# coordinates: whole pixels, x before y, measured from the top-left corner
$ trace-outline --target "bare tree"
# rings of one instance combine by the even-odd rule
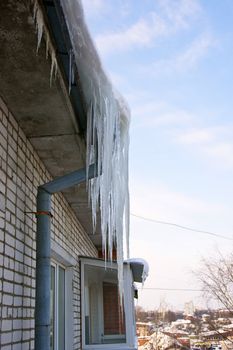
[[[202,259],[201,268],[195,273],[200,283],[205,296],[208,302],[212,301],[217,302],[223,307],[227,309],[229,313],[233,313],[233,253],[227,256],[223,256],[219,251],[216,258],[212,258],[206,259]]]
[[[230,318],[233,316],[233,253],[225,256],[218,251],[214,258],[202,259],[201,263],[201,267],[195,274],[201,285],[203,292],[204,296],[207,301],[207,305],[210,303],[216,307],[217,304],[227,311],[227,317]],[[207,322],[212,329],[221,336],[223,340],[227,340],[232,343],[233,343],[232,339],[228,337],[229,336],[219,331],[219,327],[212,318]]]

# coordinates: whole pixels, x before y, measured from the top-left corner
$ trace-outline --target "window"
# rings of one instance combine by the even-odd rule
[[[134,344],[135,330],[132,278],[131,271],[129,265],[124,265],[124,292],[123,305],[121,305],[118,293],[118,289],[117,268],[115,263],[106,263],[102,260],[87,258],[81,258],[81,268],[82,277],[81,281],[82,285],[82,324],[83,348],[99,349],[108,348],[114,349],[123,348],[132,348]]]
[[[50,315],[51,319],[50,336],[50,350],[68,350],[73,349],[74,337],[74,323],[73,292],[73,278],[74,268],[76,265],[76,260],[61,246],[55,241],[51,240],[51,256],[52,260],[51,267],[51,281],[50,292],[51,304]]]
[[[57,263],[52,263],[51,268],[51,281],[50,296],[51,300],[50,305],[51,305],[50,314],[51,320],[50,325],[51,323],[50,332],[50,350],[65,350],[65,290],[65,268],[61,265]]]

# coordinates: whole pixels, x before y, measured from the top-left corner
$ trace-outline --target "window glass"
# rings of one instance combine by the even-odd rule
[[[85,338],[86,344],[102,344],[125,343],[126,341],[124,314],[123,306],[120,306],[118,291],[117,274],[117,270],[113,268],[107,268],[85,264],[84,269],[84,285],[85,325]]]

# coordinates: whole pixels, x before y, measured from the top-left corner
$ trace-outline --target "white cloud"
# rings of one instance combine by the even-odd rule
[[[233,124],[221,125],[203,126],[202,121],[202,116],[191,112],[190,110],[180,109],[169,105],[165,102],[161,101],[160,102],[152,100],[145,95],[140,96],[140,92],[129,99],[131,104],[132,118],[132,127],[139,128],[160,128],[161,131],[170,142],[182,145],[186,150],[193,154],[197,154],[203,159],[208,160],[210,164],[223,169],[233,169],[233,143],[232,138],[233,128]],[[138,101],[143,101],[142,103],[138,103]]]
[[[152,101],[153,102],[149,101],[137,106],[134,105],[132,108],[132,115],[134,119],[137,126],[144,127],[169,127],[189,125],[193,119],[193,115],[190,113],[184,110],[172,108],[165,104]]]
[[[137,128],[160,128],[160,130],[170,142],[182,145],[186,150],[193,154],[196,153],[203,159],[207,160],[216,167],[221,167],[224,169],[233,169],[233,143],[232,138],[233,128],[233,124],[221,125],[203,126],[202,121],[203,117],[188,110],[178,108],[170,105],[162,101],[154,101],[147,96],[142,94],[142,97],[139,92],[132,96],[129,100],[131,104],[132,118],[132,127]],[[138,103],[138,101],[143,101],[142,103]]]
[[[233,168],[233,143],[231,142],[217,142],[210,145],[207,145],[204,149],[205,153],[209,156],[214,160],[219,160],[217,161],[222,163],[220,164],[228,168]]]
[[[190,224],[195,217],[199,217],[205,215],[216,215],[221,211],[225,210],[222,205],[204,200],[202,199],[189,196],[183,193],[171,190],[161,183],[157,184],[153,181],[150,187],[149,183],[139,185],[131,179],[131,212],[143,216],[160,220],[171,221],[182,224]]]
[[[143,47],[150,46],[154,39],[165,34],[166,30],[165,24],[163,20],[156,15],[155,13],[151,13],[146,19],[140,19],[130,27],[124,30],[114,33],[109,33],[96,36],[95,40],[98,48],[102,54],[107,54],[118,51],[126,51],[136,47]]]
[[[201,8],[200,4],[198,0],[159,0],[159,3],[162,10],[168,19],[178,28],[185,28],[189,26],[189,24],[190,18],[194,18],[201,14]]]
[[[203,156],[208,157],[217,166],[222,165],[220,167],[233,168],[233,143],[231,137],[233,131],[232,124],[227,126],[205,127],[193,128],[189,129],[185,127],[182,131],[172,130],[171,132],[173,135],[175,141],[181,144],[186,145],[197,152],[198,152]]]
[[[200,9],[196,0],[171,0],[169,1],[162,1],[160,5],[160,11],[151,11],[146,17],[138,19],[136,22],[126,29],[115,32],[108,33],[97,35],[95,39],[97,46],[102,54],[108,54],[119,51],[127,51],[136,48],[142,48],[154,45],[156,39],[172,35],[178,31],[183,29],[189,27],[193,19],[195,19]]]
[[[178,70],[185,70],[193,67],[208,53],[210,48],[214,47],[216,45],[216,41],[209,35],[208,34],[204,34],[193,41],[188,49],[176,57],[176,59],[174,63],[174,67]]]
[[[217,129],[205,128],[196,128],[184,132],[179,135],[178,134],[177,140],[182,143],[185,144],[199,144],[208,143],[214,140]]]
[[[181,73],[194,68],[204,58],[208,55],[210,49],[216,46],[216,41],[210,34],[204,33],[191,42],[187,48],[181,52],[173,56],[172,58],[159,60],[149,65],[145,68],[144,66],[140,68],[140,70],[151,74],[155,76],[159,74],[166,74],[177,73]]]

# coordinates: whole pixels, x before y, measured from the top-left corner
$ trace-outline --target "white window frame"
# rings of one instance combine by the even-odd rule
[[[61,266],[65,271],[65,350],[72,350],[74,341],[74,320],[73,299],[73,274],[74,268],[77,264],[77,262],[71,255],[67,253],[68,252],[56,242],[52,240],[51,243],[51,266]],[[55,350],[57,349],[57,330],[55,333]],[[55,318],[56,316],[57,311],[55,308]],[[56,275],[56,268],[55,273]],[[56,284],[56,277],[55,282]],[[56,286],[55,289],[56,291]],[[57,324],[56,327],[57,329]]]
[[[58,336],[59,332],[58,325],[58,312],[59,302],[58,298],[59,278],[59,268],[62,268],[64,271],[64,301],[65,299],[64,310],[65,317],[64,324],[64,344],[66,344],[66,337],[67,339],[66,332],[66,317],[67,319],[66,310],[66,302],[67,298],[66,283],[66,270],[65,266],[57,262],[58,261],[51,260],[51,267],[54,267],[55,271],[55,279],[54,288],[55,292],[54,299],[55,299],[54,304],[54,350],[58,350]]]
[[[135,343],[136,331],[134,313],[133,287],[133,281],[131,269],[129,264],[124,264],[124,304],[125,320],[125,324],[126,342],[122,343],[108,344],[86,344],[85,341],[85,297],[84,269],[86,265],[105,268],[106,266],[112,269],[117,269],[116,263],[106,262],[102,260],[98,259],[90,258],[80,258],[81,264],[81,295],[82,317],[82,348],[89,350],[104,350],[102,349],[117,350],[136,349]]]

